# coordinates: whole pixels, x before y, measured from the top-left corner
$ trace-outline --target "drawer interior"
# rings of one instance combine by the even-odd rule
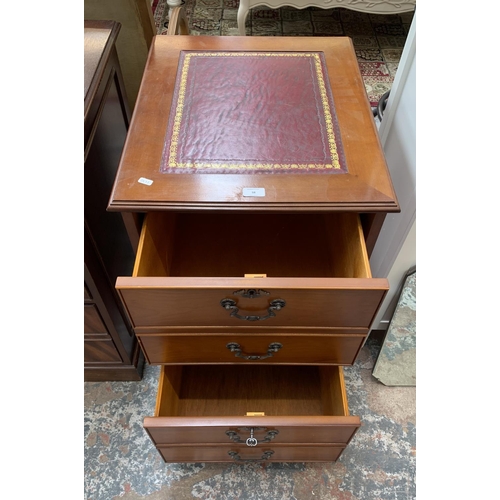
[[[155,417],[174,417],[178,416],[197,417],[224,416],[245,416],[249,413],[262,413],[266,416],[349,416],[342,366],[262,366],[178,365],[176,366],[162,366]]]
[[[307,277],[372,278],[359,215],[354,213],[324,214],[300,214],[182,213],[152,212],[147,214],[143,227],[133,277],[170,276],[175,277],[242,277],[246,274],[264,274],[268,277]]]

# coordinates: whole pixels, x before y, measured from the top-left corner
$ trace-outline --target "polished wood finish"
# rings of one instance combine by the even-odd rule
[[[87,206],[96,206],[96,214],[89,217],[100,218],[105,211],[129,126],[131,113],[127,101],[125,87],[115,47],[121,24],[110,21],[86,21],[84,31],[84,148],[86,193],[94,198],[90,201],[86,198]],[[134,250],[137,248],[142,218],[132,213],[125,213],[120,216],[106,214],[101,225],[100,234],[95,235],[97,240],[109,238],[108,234],[116,231],[117,237],[125,233],[120,229],[124,226]],[[128,244],[123,238],[116,242],[116,248],[123,252],[127,252]],[[100,176],[100,183],[95,183],[94,178]]]
[[[360,425],[359,417],[349,416],[342,367],[323,367],[243,366],[200,365],[196,366],[162,366],[155,416],[146,418],[143,425],[166,461],[191,461],[203,456],[208,461],[233,461],[227,451],[236,451],[241,458],[259,458],[267,449],[280,450],[270,459],[277,461],[296,461],[335,460],[350,441]],[[259,440],[264,439],[269,431],[278,431],[270,443],[261,443],[253,449],[232,442],[226,432],[233,431],[244,441],[250,435],[249,428],[255,428],[254,436]],[[245,416],[247,412],[263,412],[265,416]]]
[[[291,416],[259,417],[234,416],[216,417],[146,417],[144,421],[145,428],[153,441],[158,446],[181,444],[218,445],[231,443],[226,431],[236,431],[239,436],[245,439],[249,436],[249,432],[246,428],[255,428],[255,437],[260,440],[264,439],[269,430],[278,430],[279,434],[273,439],[272,443],[281,444],[302,444],[311,443],[324,444],[333,443],[345,446],[349,443],[360,425],[359,417],[347,416],[312,416],[306,417]]]
[[[353,363],[366,338],[367,330],[363,335],[350,334],[346,335],[330,334],[313,334],[308,331],[303,334],[291,334],[288,330],[272,334],[259,334],[255,333],[214,335],[201,333],[185,334],[140,334],[136,332],[148,362],[152,364],[224,363],[231,364],[328,364],[349,365]],[[283,347],[271,357],[259,360],[249,360],[238,357],[226,347],[229,342],[237,342],[245,354],[258,355],[266,355],[270,343],[279,342]]]
[[[115,284],[149,364],[162,364],[154,416],[144,418],[144,427],[165,461],[176,462],[315,461],[336,461],[361,424],[358,416],[350,416],[342,366],[353,364],[389,286],[387,280],[372,277],[369,259],[387,213],[399,209],[351,41],[343,37],[330,38],[157,36],[151,50],[108,209],[125,213],[146,212],[132,275],[120,275]],[[180,50],[324,51],[349,173],[345,174],[256,175],[238,174],[161,174],[160,165]],[[244,442],[253,428],[258,441],[278,430],[273,439],[254,448],[232,441],[227,433],[236,433]],[[252,320],[238,318],[220,304],[222,299],[234,300],[240,316],[253,316]],[[265,197],[243,197],[244,187],[265,188]],[[263,359],[243,359],[227,348],[229,342],[237,343],[244,356],[258,355]],[[269,315],[274,299],[285,299],[285,306]],[[282,343],[282,348],[264,358],[272,342]],[[241,295],[251,289],[250,297]]]
[[[85,224],[84,247],[84,277],[86,290],[84,308],[84,381],[141,380],[144,357],[117,295],[111,284],[96,246],[91,237],[91,233]]]
[[[94,363],[99,364],[107,364],[106,368],[109,368],[109,363],[117,363],[122,364],[122,360],[117,350],[113,341],[99,340],[100,341],[93,340],[91,341],[84,341],[84,358],[86,364]],[[87,376],[88,370],[86,366],[85,380],[94,380],[97,374],[92,372],[92,377]],[[98,368],[94,366],[93,369]]]
[[[148,214],[143,227],[134,276],[243,276],[247,274],[265,274],[269,277],[279,276],[365,278],[372,278],[361,225],[357,214],[217,214],[209,213],[197,214],[153,213]]]
[[[85,189],[84,204],[84,270],[85,274],[84,301],[84,378],[89,381],[106,380],[140,380],[142,372],[143,357],[121,302],[113,285],[118,275],[132,272],[135,255],[134,248],[138,243],[138,219],[130,214],[108,213],[106,207],[128,128],[130,116],[115,48],[115,44],[120,28],[119,24],[110,21],[100,22],[85,22],[84,45],[85,50],[84,93],[84,185]]]
[[[264,412],[266,416],[293,415],[301,416],[322,414],[323,408],[320,373],[324,368],[314,366],[302,367],[269,365],[265,366],[247,366],[195,365],[191,366],[163,366],[164,377],[182,371],[182,382],[178,394],[177,416],[227,416],[244,415],[248,412]],[[160,415],[170,415],[171,409],[167,406],[160,406]],[[340,367],[334,367],[337,373]],[[334,397],[332,392],[328,398]],[[339,378],[336,383],[341,383]],[[263,417],[252,417],[259,419]]]
[[[137,109],[132,121],[130,134],[110,202],[110,209],[125,211],[145,211],[162,209],[233,210],[315,211],[394,212],[399,209],[351,41],[348,37],[231,37],[229,46],[227,37],[186,36],[166,37],[155,37],[147,63]],[[349,172],[345,174],[248,175],[244,174],[182,174],[170,175],[162,174],[159,169],[174,87],[180,50],[227,50],[322,51],[325,55]],[[243,197],[242,187],[264,187],[267,195],[263,198]],[[150,186],[137,181],[142,177],[154,181]]]
[[[108,335],[106,327],[103,322],[102,318],[100,317],[99,312],[95,304],[86,304],[84,307],[84,334],[103,334]]]
[[[314,327],[369,328],[388,289],[386,279],[372,279],[360,222],[357,214],[227,214],[176,214],[148,213],[143,229],[135,266],[136,277],[119,277],[115,285],[125,305],[134,327],[197,326],[201,329],[212,326],[237,328],[249,326],[249,322],[237,319],[221,306],[221,300],[227,298],[235,300],[242,314],[265,316],[272,300],[283,299],[287,305],[272,318],[252,323],[256,331],[264,327]],[[244,298],[234,294],[241,289],[261,289],[269,293],[258,298]],[[268,278],[242,278],[247,273],[265,273]],[[248,231],[247,227],[257,227],[258,231]]]
[[[250,462],[333,462],[337,460],[345,447],[326,444],[328,445],[291,446],[270,444],[269,446],[252,448],[242,445],[229,445],[213,447],[212,446],[204,447],[196,445],[186,446],[159,446],[157,449],[165,461],[173,463],[182,462],[234,462],[240,464]],[[229,454],[229,452],[236,452],[241,460],[234,460]],[[273,452],[270,458],[262,460],[262,456],[269,451]]]

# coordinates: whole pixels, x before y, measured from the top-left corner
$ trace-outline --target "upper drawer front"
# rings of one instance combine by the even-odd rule
[[[316,327],[369,328],[388,287],[387,279],[372,279],[361,223],[358,214],[256,214],[178,214],[148,213],[143,226],[133,276],[118,278],[116,285],[135,327],[204,326],[232,327]]]
[[[228,334],[224,335],[188,334],[156,334],[138,335],[143,350],[150,364],[181,363],[242,363],[249,364],[256,363],[260,364],[264,363],[313,364],[333,364],[348,365],[353,363],[364,340],[366,335],[354,334],[343,335],[339,334],[292,334],[283,332],[279,334]]]
[[[116,286],[127,309],[134,327],[160,326],[175,326],[270,327],[290,326],[301,327],[318,327],[369,328],[374,317],[388,289],[388,282],[384,279],[360,278],[259,278],[250,279],[231,278],[118,278]],[[242,291],[263,291],[258,298],[242,297]]]

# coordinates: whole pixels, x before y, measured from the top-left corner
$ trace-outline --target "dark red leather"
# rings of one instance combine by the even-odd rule
[[[174,97],[169,119],[161,168],[161,172],[247,173],[312,172],[345,173],[346,169],[342,145],[323,53],[289,52],[201,52],[181,51]]]

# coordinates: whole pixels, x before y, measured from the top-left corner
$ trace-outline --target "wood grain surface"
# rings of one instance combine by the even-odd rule
[[[397,212],[399,207],[389,174],[351,40],[347,37],[255,37],[157,36],[151,47],[128,138],[109,206],[110,210],[139,211],[179,209],[192,210],[255,210],[291,211],[324,210],[368,212]],[[325,55],[329,79],[336,108],[348,171],[346,174],[228,174],[164,174],[160,172],[160,165],[176,76],[180,50],[287,51],[322,51]],[[243,196],[245,187],[265,189],[265,196],[260,198]],[[141,177],[153,182],[142,183]]]

